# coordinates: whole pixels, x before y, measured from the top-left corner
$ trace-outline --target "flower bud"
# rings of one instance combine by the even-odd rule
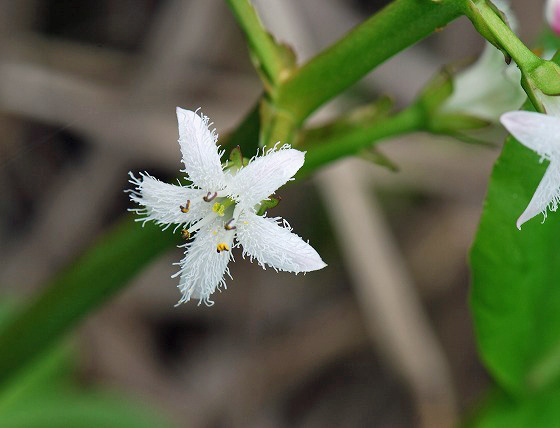
[[[545,11],[545,16],[548,23],[552,29],[556,34],[560,35],[560,0],[547,0]]]

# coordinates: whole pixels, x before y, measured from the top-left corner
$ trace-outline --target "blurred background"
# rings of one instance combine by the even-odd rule
[[[477,225],[489,171],[500,149],[469,145],[443,138],[417,134],[380,144],[381,151],[399,168],[397,173],[357,158],[337,162],[305,181],[280,189],[281,203],[271,214],[287,217],[295,231],[317,248],[329,267],[304,276],[266,271],[240,257],[230,266],[234,279],[209,308],[191,303],[175,308],[179,295],[173,275],[183,252],[176,248],[145,269],[124,292],[90,316],[72,335],[72,376],[81,390],[102,389],[159,415],[165,423],[179,427],[367,427],[451,426],[475,405],[490,383],[476,353],[468,307],[468,251]],[[173,179],[181,166],[174,106],[201,109],[222,133],[235,126],[251,108],[263,89],[249,59],[242,35],[223,0],[0,0],[0,284],[3,294],[24,302],[50,278],[73,261],[129,209],[127,171],[146,171],[163,180]],[[381,67],[312,117],[317,123],[386,93],[403,107],[443,64],[477,56],[484,43],[464,17]],[[255,0],[264,23],[274,34],[294,47],[302,61],[329,45],[388,2],[360,0]],[[542,6],[519,0],[512,4],[520,19],[522,40],[534,40],[542,23]]]

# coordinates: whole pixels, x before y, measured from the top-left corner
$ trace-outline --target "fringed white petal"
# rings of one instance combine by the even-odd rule
[[[185,256],[179,264],[181,268],[174,277],[180,275],[180,282],[178,286],[182,294],[179,304],[186,302],[193,298],[199,299],[201,303],[212,305],[213,303],[210,299],[211,294],[219,288],[226,288],[225,274],[231,277],[227,266],[230,259],[234,233],[225,231],[222,221],[216,221],[198,231],[193,241],[188,244]],[[230,250],[218,252],[217,245],[224,242]]]
[[[293,233],[285,221],[283,227],[279,225],[279,218],[268,218],[256,215],[248,210],[241,214],[237,226],[237,238],[243,249],[243,256],[248,255],[252,260],[256,259],[264,269],[267,265],[279,270],[297,273],[318,270],[326,266],[317,252],[297,235]]]
[[[179,142],[182,154],[182,159],[185,167],[184,171],[195,185],[204,190],[214,192],[222,189],[225,185],[225,181],[220,159],[223,152],[220,153],[216,144],[218,136],[215,131],[209,129],[210,125],[208,117],[201,114],[200,117],[197,113],[177,107],[177,114],[179,129]]]
[[[560,155],[560,118],[535,112],[514,111],[502,115],[501,122],[514,137],[521,143],[534,151],[542,157],[546,159],[558,158]]]
[[[268,197],[293,177],[298,170],[303,166],[305,153],[298,150],[292,149],[287,144],[278,150],[271,149],[263,156],[258,156],[252,159],[250,163],[231,178],[227,191],[233,198],[239,201],[242,206],[247,207],[252,207]]]
[[[143,216],[136,221],[154,221],[159,225],[163,225],[167,227],[171,224],[184,225],[200,220],[211,211],[210,204],[203,202],[202,196],[206,193],[202,190],[177,185],[173,185],[162,182],[145,173],[141,173],[138,179],[130,172],[131,182],[136,188],[129,190],[131,200],[143,207],[131,210]],[[181,206],[186,207],[187,203],[189,205],[187,214],[181,211]]]
[[[536,190],[529,204],[517,221],[517,227],[521,230],[521,225],[532,218],[541,213],[545,216],[543,220],[546,219],[547,213],[547,208],[551,211],[556,211],[560,201],[560,160],[556,160],[551,162]]]

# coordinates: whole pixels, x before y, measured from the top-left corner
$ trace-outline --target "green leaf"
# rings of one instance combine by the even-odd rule
[[[167,428],[172,426],[160,416],[140,405],[125,400],[114,394],[100,393],[77,394],[59,393],[33,400],[26,405],[0,414],[0,427],[5,428],[58,428],[62,427],[83,428],[152,428],[156,427]]]
[[[75,366],[75,348],[70,341],[64,341],[58,346],[44,354],[30,365],[10,382],[1,392],[0,397],[0,413],[4,412],[6,409],[23,404],[37,396],[50,394],[54,388],[58,388],[69,385]],[[0,323],[5,323],[14,312],[18,306],[14,303],[5,299],[0,302]]]
[[[148,222],[145,227],[126,218],[68,269],[48,284],[42,292],[26,305],[18,310],[1,325],[0,332],[0,349],[4,350],[0,355],[0,384],[4,383],[57,342],[88,313],[110,298],[153,259],[178,241]]]
[[[99,390],[86,391],[76,382],[75,373],[77,349],[73,340],[65,340],[47,352],[43,352],[15,376],[2,390],[0,396],[0,426],[4,428],[65,427],[94,427],[98,428],[107,427],[169,427],[168,422],[153,411],[127,400],[111,392]],[[0,320],[4,321],[9,313],[14,313],[14,308],[1,302],[0,307]]]
[[[70,386],[73,382],[72,376],[76,365],[76,350],[74,344],[69,341],[65,341],[51,350],[40,355],[38,359],[31,364],[27,365],[26,370],[21,371],[18,375],[11,379],[7,387],[3,388],[0,395],[0,416],[14,408],[29,407],[29,403],[39,397],[43,397],[52,395]]]
[[[480,224],[470,258],[472,274],[471,307],[479,350],[486,367],[505,390],[517,396],[527,395],[557,381],[560,373],[560,214],[551,213],[544,225],[538,216],[522,226],[522,231],[516,228],[516,220],[526,207],[545,171],[547,164],[539,162],[539,157],[510,137],[507,142],[493,170]]]
[[[529,427],[548,428],[556,428],[560,426],[560,389],[557,388],[552,390],[547,390],[537,394],[527,399],[518,401],[499,391],[493,391],[488,397],[485,403],[467,423],[466,426],[470,428],[525,428]]]

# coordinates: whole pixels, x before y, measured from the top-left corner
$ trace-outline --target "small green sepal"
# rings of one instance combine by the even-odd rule
[[[473,145],[477,145],[489,147],[495,147],[498,145],[489,139],[480,138],[475,135],[471,135],[458,131],[456,132],[450,132],[445,134],[454,138],[459,141],[469,144]]]
[[[434,76],[425,86],[422,90],[417,100],[417,101],[422,107],[428,117],[430,117],[438,111],[440,107],[452,94],[454,89],[452,72],[449,67],[444,67],[441,71]]]
[[[232,149],[230,153],[229,159],[232,163],[237,165],[241,167],[242,166],[243,158],[240,146],[239,145]]]
[[[260,206],[257,212],[257,215],[260,216],[264,215],[268,210],[273,208],[277,206],[280,202],[281,201],[281,197],[277,195],[270,195],[269,198],[261,202]]]
[[[446,134],[456,130],[462,130],[460,131],[484,128],[493,124],[489,121],[481,118],[466,114],[456,113],[450,113],[448,114],[437,114],[430,118],[428,127],[430,131],[437,133],[444,133]]]
[[[373,146],[359,152],[359,156],[363,159],[371,162],[377,165],[384,167],[393,172],[398,172],[400,169],[398,165],[386,155],[380,151],[377,147]]]
[[[345,135],[355,130],[360,127],[371,125],[390,116],[394,106],[394,100],[387,96],[383,96],[374,102],[354,109],[348,113],[339,116],[333,121],[325,125],[313,128],[303,130],[298,135],[297,145],[305,142],[306,147],[318,144],[341,135]]]
[[[236,146],[235,148],[231,150],[229,158],[229,162],[227,164],[226,169],[235,168],[233,169],[238,170],[245,166],[249,163],[249,159],[243,157],[240,146]]]

